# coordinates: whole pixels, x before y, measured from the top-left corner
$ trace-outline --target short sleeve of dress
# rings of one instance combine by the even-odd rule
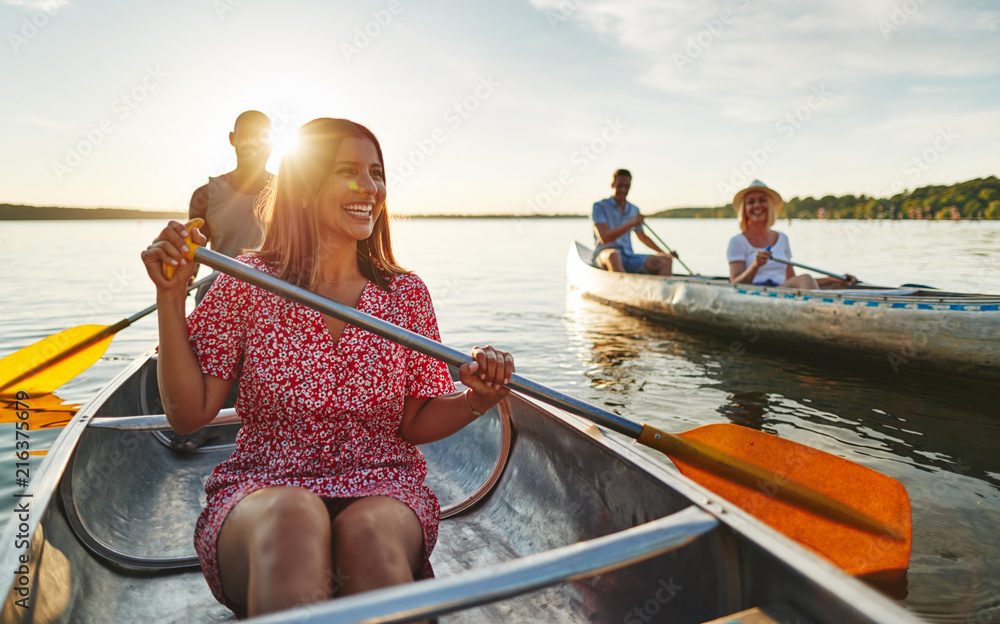
[[[431,398],[458,392],[446,364],[440,361],[412,350],[408,350],[406,365],[406,395],[419,398]],[[408,329],[440,343],[440,335],[432,301],[425,284],[415,275],[402,276],[409,284],[404,295],[407,300],[410,317]]]
[[[187,318],[187,327],[190,341],[203,373],[234,381],[239,375],[238,367],[244,350],[247,332],[248,285],[227,275],[220,275],[202,300]]]

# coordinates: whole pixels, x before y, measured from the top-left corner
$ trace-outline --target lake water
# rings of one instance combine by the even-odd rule
[[[745,424],[827,451],[900,479],[911,496],[914,525],[913,553],[906,581],[885,590],[922,617],[934,622],[1000,622],[1000,457],[995,450],[1000,434],[1000,387],[908,371],[832,360],[822,353],[790,354],[751,349],[737,358],[728,357],[729,340],[670,328],[587,301],[566,289],[565,262],[571,240],[591,238],[587,219],[403,219],[392,226],[397,259],[425,279],[434,298],[444,342],[461,349],[487,343],[514,352],[520,374],[633,419],[675,432],[718,421]],[[65,328],[84,323],[110,324],[153,303],[155,294],[137,256],[162,226],[162,221],[0,222],[0,357]],[[776,225],[789,235],[796,260],[880,284],[922,283],[950,290],[1000,294],[1000,222],[896,222],[798,221]],[[737,228],[735,220],[649,220],[653,229],[699,274],[727,274],[725,248]],[[84,403],[131,360],[157,342],[154,314],[118,334],[102,360],[56,392],[67,403]],[[0,501],[14,492],[14,425],[0,422]],[[58,425],[32,432],[32,450],[44,451],[59,433]],[[34,455],[33,471],[43,456]]]

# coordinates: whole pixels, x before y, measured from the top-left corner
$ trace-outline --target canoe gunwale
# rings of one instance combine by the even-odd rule
[[[966,305],[1000,305],[1000,295],[923,290],[918,288],[869,286],[861,285],[843,289],[828,289],[812,290],[729,282],[727,277],[719,276],[671,275],[667,276],[627,273],[619,275],[628,279],[649,282],[675,282],[731,290],[745,290],[751,293],[786,296],[792,295],[867,301],[886,303],[907,303],[937,305],[952,305],[960,303]],[[590,261],[591,249],[584,244],[574,240],[570,245],[570,258],[579,260],[579,265],[602,275],[614,274],[608,271],[594,266]],[[898,290],[905,290],[908,294],[897,294]]]
[[[406,584],[317,604],[259,619],[260,624],[289,622],[335,622],[376,621],[384,624],[430,618],[513,597],[560,583],[589,578],[643,561],[680,548],[719,527],[719,520],[696,506],[690,506],[671,515],[608,535],[550,550],[543,551],[485,568],[474,569],[460,574]]]
[[[38,477],[32,479],[25,497],[29,498],[33,512],[29,516],[27,531],[21,532],[18,523],[10,521],[4,531],[0,557],[0,566],[4,566],[0,578],[0,589],[5,588],[9,596],[17,576],[15,571],[20,564],[19,557],[25,551],[14,547],[23,532],[33,546],[38,529],[46,514],[51,513],[59,484],[67,468],[80,438],[92,418],[108,398],[117,391],[120,385],[142,367],[155,352],[155,346],[135,359],[110,382],[73,417],[53,444],[53,448],[47,453],[36,473]]]

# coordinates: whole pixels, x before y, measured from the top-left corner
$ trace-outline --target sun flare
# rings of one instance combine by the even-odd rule
[[[267,168],[272,171],[277,171],[281,161],[284,156],[294,150],[298,143],[298,138],[296,128],[290,128],[286,130],[275,134],[272,141],[272,151]]]

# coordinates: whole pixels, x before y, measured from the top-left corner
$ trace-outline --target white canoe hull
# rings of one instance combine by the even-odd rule
[[[818,348],[880,361],[891,373],[909,369],[922,369],[1000,381],[1000,296],[947,293],[913,289],[865,289],[812,291],[729,283],[727,279],[684,276],[657,276],[615,273],[598,269],[590,264],[591,249],[578,243],[571,243],[567,265],[569,284],[594,299],[638,314],[680,325],[715,331],[736,338],[730,349],[737,355],[749,348],[770,342],[810,349]]]

